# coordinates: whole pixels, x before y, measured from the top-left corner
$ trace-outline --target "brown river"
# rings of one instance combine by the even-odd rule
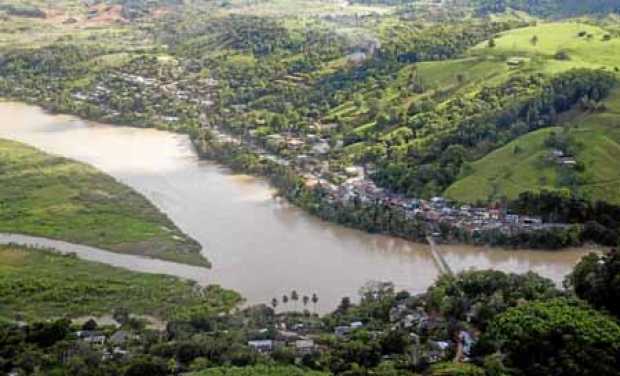
[[[263,179],[235,174],[216,164],[198,159],[187,136],[155,130],[113,126],[88,122],[69,116],[47,114],[37,107],[11,102],[0,102],[0,138],[10,139],[29,144],[45,151],[91,164],[142,193],[163,211],[185,232],[202,244],[204,253],[214,266],[210,270],[132,256],[128,256],[38,239],[0,235],[0,242],[14,241],[55,247],[64,251],[73,250],[81,257],[144,272],[166,273],[196,280],[202,283],[216,283],[239,292],[251,303],[266,303],[295,289],[302,295],[318,294],[320,311],[325,312],[334,308],[343,296],[356,297],[358,289],[367,281],[393,281],[397,288],[417,292],[423,291],[439,276],[428,246],[387,236],[368,234],[319,220],[284,202],[273,198],[273,191]],[[560,252],[516,251],[459,246],[442,246],[440,250],[453,271],[490,268],[514,272],[534,271],[559,283],[587,250],[572,249]]]

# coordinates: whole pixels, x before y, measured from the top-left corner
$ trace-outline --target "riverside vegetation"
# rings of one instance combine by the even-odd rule
[[[0,249],[0,305],[0,371],[19,374],[72,375],[159,375],[232,376],[325,375],[367,376],[462,375],[616,375],[619,371],[620,332],[617,277],[620,253],[613,251],[607,255],[590,255],[584,258],[566,280],[567,290],[557,289],[552,282],[533,273],[520,275],[491,271],[473,271],[439,278],[425,293],[413,296],[385,282],[368,283],[360,289],[359,304],[345,296],[335,311],[320,318],[305,305],[311,300],[294,291],[267,304],[231,310],[240,298],[234,293],[214,287],[203,289],[173,278],[135,273],[44,251],[5,246]],[[113,319],[72,320],[76,316],[110,314]],[[144,313],[166,321],[155,327],[144,320]]]
[[[81,260],[74,256],[57,254],[49,250],[33,249],[8,245],[0,247],[0,315],[4,320],[17,318],[26,322],[37,321],[41,319],[111,314],[115,309],[122,308],[141,315],[150,315],[164,320],[189,316],[193,310],[211,310],[215,312],[227,312],[241,301],[238,294],[215,286],[201,287],[189,281],[182,281],[172,277],[132,272],[98,263]]]
[[[200,245],[183,233],[165,215],[138,193],[88,165],[48,154],[17,142],[0,140],[0,232],[25,234],[44,237],[93,246],[116,252],[140,255],[208,267],[208,262],[200,253]]]

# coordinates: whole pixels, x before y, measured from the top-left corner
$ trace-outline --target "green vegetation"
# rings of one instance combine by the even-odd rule
[[[132,313],[154,316],[165,320],[186,317],[196,312],[226,312],[236,306],[241,300],[239,295],[234,292],[215,286],[200,288],[193,283],[166,276],[132,272],[98,263],[81,260],[72,256],[65,256],[43,250],[35,250],[14,246],[0,246],[0,317],[11,320],[35,321],[63,317],[73,318],[90,315],[108,315],[119,309],[125,309]]]
[[[560,190],[568,190],[590,199],[620,204],[620,193],[617,188],[617,183],[620,179],[620,162],[614,157],[620,150],[620,134],[617,125],[620,120],[620,91],[615,90],[608,100],[603,101],[601,105],[604,110],[578,110],[571,119],[567,121],[560,127],[549,128],[526,134],[479,160],[470,164],[462,177],[446,190],[446,196],[461,202],[474,202],[505,197],[512,200],[525,191]],[[558,149],[549,140],[552,135],[559,135],[567,140],[570,151],[569,155],[580,163],[576,171],[573,167],[565,167],[551,160],[552,152]]]
[[[162,213],[141,195],[90,166],[63,158],[50,155],[16,142],[0,140],[0,231],[45,237],[98,247],[115,252],[141,255],[207,267],[208,263],[200,254],[200,246],[184,234]]]
[[[617,355],[620,350],[620,327],[616,321],[590,308],[566,299],[558,299],[544,302],[533,302],[511,309],[496,317],[491,324],[487,333],[488,339],[499,344],[500,350],[508,355],[505,364],[508,368],[516,367],[525,375],[573,374],[586,375],[616,374],[620,366]]]
[[[535,15],[554,17],[570,15],[576,15],[594,13],[604,14],[609,12],[618,11],[618,3],[612,0],[590,0],[586,1],[574,0],[539,0],[535,1],[527,0],[472,0],[468,3],[481,13],[492,13],[503,12],[509,9],[514,9],[524,11],[530,14]]]
[[[472,271],[442,278],[424,293],[413,296],[386,282],[369,283],[361,288],[358,303],[345,296],[333,313],[320,317],[307,311],[275,313],[271,307],[260,305],[228,312],[239,297],[214,286],[201,292],[190,284],[166,277],[137,274],[82,261],[69,257],[12,247],[2,247],[0,276],[9,275],[0,283],[2,296],[10,296],[9,307],[39,307],[52,313],[61,312],[60,302],[64,302],[69,316],[112,309],[122,329],[90,321],[79,325],[65,319],[19,325],[0,323],[0,372],[15,370],[28,373],[106,376],[190,374],[194,376],[295,375],[303,376],[352,375],[404,376],[417,375],[444,376],[474,376],[506,374],[523,375],[547,375],[556,371],[566,374],[600,375],[617,374],[620,368],[617,357],[620,344],[620,327],[616,320],[578,300],[574,294],[595,293],[592,303],[597,305],[607,285],[614,286],[608,274],[617,266],[617,254],[611,253],[596,272],[600,260],[590,256],[579,265],[570,281],[578,281],[574,290],[558,290],[551,281],[532,273],[518,275],[492,271]],[[170,318],[165,328],[148,329],[130,313],[151,313]],[[136,297],[121,309],[112,302],[112,292],[121,298],[130,291]],[[289,296],[294,300],[300,296],[293,290]],[[87,286],[96,286],[97,293],[93,293]],[[79,294],[81,301],[70,300]],[[98,298],[102,307],[94,305]]]
[[[544,145],[544,141],[550,133],[557,131],[560,128],[548,128],[533,132],[523,136],[501,148],[492,152],[480,160],[468,165],[467,169],[471,171],[448,188],[445,193],[447,197],[462,202],[471,202],[484,201],[490,198],[506,197],[510,199],[516,198],[521,192],[535,190],[552,189],[556,186],[557,172],[555,168],[542,166],[538,167],[541,161],[549,152]]]
[[[185,4],[160,17],[148,18],[149,12],[171,3],[153,1],[132,23],[141,28],[106,24],[107,34],[92,26],[73,33],[70,24],[53,24],[59,29],[55,38],[34,29],[28,35],[38,35],[34,50],[11,45],[1,64],[0,92],[42,104],[53,110],[119,123],[186,131],[196,139],[203,137],[200,125],[215,125],[233,135],[245,137],[283,158],[292,159],[309,149],[294,151],[268,140],[275,134],[299,137],[321,137],[336,147],[321,159],[330,162],[323,174],[334,184],[342,181],[345,166],[355,164],[371,166],[375,183],[397,192],[424,198],[444,193],[463,201],[480,201],[503,196],[514,197],[531,185],[532,190],[566,188],[594,200],[614,200],[614,192],[601,185],[601,178],[609,175],[599,162],[609,150],[599,153],[586,173],[590,180],[546,168],[532,169],[534,156],[507,171],[495,165],[496,158],[509,165],[512,159],[503,147],[519,137],[533,137],[516,143],[535,144],[526,150],[540,149],[543,128],[555,126],[579,112],[571,110],[586,98],[598,107],[612,85],[620,48],[613,18],[597,23],[592,20],[552,22],[537,22],[529,17],[494,16],[490,22],[458,7],[446,7],[442,16],[424,13],[412,18],[406,4],[437,9],[423,2],[391,1],[364,1],[327,17],[335,9],[329,4],[312,5],[302,0],[291,2]],[[484,13],[498,13],[506,7],[542,14],[560,5],[556,1],[494,3],[495,9],[483,0],[470,4]],[[562,4],[563,9],[580,12],[609,10],[609,4],[602,2],[578,8],[575,4]],[[309,10],[303,17],[291,17],[302,4]],[[597,149],[608,133],[605,129],[598,139],[590,148]],[[465,189],[470,183],[459,178],[477,179],[471,191]],[[122,2],[123,7],[135,6],[141,2]],[[69,14],[69,4],[56,8]],[[439,156],[451,144],[446,156]],[[378,4],[398,7],[373,7]]]
[[[601,309],[605,309],[615,316],[620,317],[620,282],[618,278],[620,267],[620,253],[615,250],[606,255],[601,255],[591,254],[583,258],[580,263],[576,266],[573,272],[567,281],[578,297],[587,301],[596,308]]]
[[[326,376],[329,374],[315,371],[306,371],[290,366],[256,366],[252,367],[235,368],[233,367],[219,368],[215,368],[191,374],[193,376]]]
[[[189,133],[202,155],[218,159],[234,167],[265,176],[292,202],[321,217],[366,230],[421,240],[431,230],[452,239],[498,245],[557,248],[592,241],[614,247],[620,238],[620,164],[620,91],[617,87],[620,56],[620,23],[615,15],[550,21],[539,17],[596,14],[617,10],[616,1],[520,0],[449,2],[402,0],[355,0],[350,3],[302,0],[223,1],[109,0],[86,6],[80,0],[45,1],[6,0],[0,9],[0,95],[43,105],[47,109],[115,123]],[[232,311],[240,296],[216,286],[203,288],[168,277],[134,273],[43,251],[2,245],[0,249],[0,372],[61,375],[161,375],[189,373],[208,376],[271,375],[405,376],[410,375],[602,375],[619,373],[620,326],[608,313],[618,316],[618,253],[587,256],[566,281],[567,291],[534,274],[517,275],[478,270],[441,278],[423,294],[413,296],[384,281],[363,285],[358,303],[345,296],[335,311],[321,318],[309,311],[277,313],[265,304]],[[25,233],[83,243],[117,251],[204,265],[196,245],[139,195],[87,166],[44,154],[12,142],[0,141],[0,231]],[[514,231],[509,225],[482,234],[438,220],[427,222],[420,212],[439,210],[415,199],[443,195],[464,203],[499,202],[500,208],[568,226],[541,224],[536,231]],[[66,319],[44,322],[32,321],[114,313],[128,339],[112,343],[116,328],[89,321],[81,326]],[[350,180],[361,181],[370,192],[380,184],[382,195],[347,198]],[[148,329],[131,314],[148,314],[167,320],[166,328]],[[81,329],[98,339],[90,341],[75,332]]]

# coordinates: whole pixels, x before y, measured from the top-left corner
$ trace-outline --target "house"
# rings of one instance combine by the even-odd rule
[[[248,341],[248,346],[254,350],[255,351],[261,353],[268,353],[273,351],[274,345],[272,340],[255,340],[251,341]]]
[[[363,323],[361,321],[351,322],[350,326],[352,330],[358,329],[362,327],[363,327]]]
[[[505,223],[516,225],[519,223],[519,216],[517,215],[511,214],[507,214],[504,219]]]
[[[322,155],[326,154],[330,151],[330,147],[327,141],[321,141],[312,146],[312,152],[316,155]]]
[[[305,145],[305,142],[302,140],[298,138],[291,138],[286,141],[287,148],[293,150],[297,150],[301,148]]]
[[[521,223],[527,225],[537,225],[542,224],[542,219],[533,217],[527,217],[525,216],[521,218]]]
[[[338,326],[334,328],[334,334],[339,337],[342,337],[348,335],[351,331],[352,330],[350,326]]]
[[[130,340],[132,336],[129,332],[122,330],[120,330],[116,332],[110,337],[110,342],[114,345],[118,346],[126,344],[126,342]]]
[[[362,176],[363,174],[363,168],[358,166],[349,166],[344,169],[344,171],[347,175],[351,177],[355,177]]]
[[[551,155],[555,158],[561,158],[565,156],[564,152],[558,149],[554,149],[553,151],[552,149]]]
[[[440,208],[446,205],[446,199],[442,197],[433,197],[431,200],[431,205],[436,208]]]
[[[105,350],[102,355],[102,360],[111,360],[117,358],[123,358],[127,356],[128,356],[129,352],[126,350],[124,350],[119,347],[115,347],[112,351],[108,350]]]
[[[450,341],[437,341],[429,340],[428,344],[430,348],[428,352],[427,351],[427,356],[429,363],[435,363],[440,361],[446,358],[450,349],[451,345]]]
[[[163,121],[171,123],[174,123],[179,121],[179,118],[175,116],[163,116],[161,117],[162,121]]]
[[[500,209],[489,209],[489,216],[491,219],[498,220],[501,218],[502,213]]]
[[[566,157],[564,158],[560,158],[559,162],[560,162],[561,165],[567,167],[572,167],[570,168],[577,166],[577,161],[574,159],[570,157]]]
[[[100,332],[92,331],[79,331],[74,334],[78,337],[78,338],[87,343],[94,345],[104,345],[105,343],[106,339],[105,335],[101,334]]]
[[[295,351],[297,355],[301,356],[305,355],[310,354],[315,350],[315,344],[313,340],[305,339],[301,339],[303,340],[299,340],[295,341]]]

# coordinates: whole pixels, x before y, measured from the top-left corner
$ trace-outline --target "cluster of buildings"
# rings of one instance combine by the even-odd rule
[[[107,74],[105,78],[87,90],[74,91],[72,98],[79,101],[97,105],[107,116],[112,118],[121,115],[120,109],[115,108],[115,104],[111,100],[113,95],[121,98],[139,100],[147,98],[156,102],[147,106],[164,113],[177,111],[166,111],[158,100],[165,97],[171,100],[191,104],[199,110],[206,110],[214,104],[211,97],[210,90],[213,86],[217,85],[217,81],[210,79],[202,79],[191,82],[175,81],[165,82],[159,79],[146,77],[136,74],[122,72]],[[158,118],[165,123],[177,123],[179,118],[173,115],[162,115]]]
[[[277,147],[264,148],[253,142],[243,141],[223,131],[213,128],[215,134],[219,141],[248,146],[264,158],[281,165],[293,167],[304,180],[308,189],[322,189],[326,194],[327,204],[359,202],[368,205],[383,205],[403,212],[406,218],[424,221],[436,236],[440,236],[439,229],[441,224],[462,230],[473,236],[491,230],[498,230],[509,236],[524,232],[567,226],[565,224],[543,223],[541,218],[510,213],[507,209],[496,206],[486,207],[476,207],[469,205],[457,205],[442,197],[434,197],[428,200],[408,197],[394,193],[377,186],[370,177],[372,170],[365,166],[350,166],[342,168],[340,172],[334,172],[330,167],[330,163],[325,156],[338,145],[331,147],[328,140],[315,135],[308,135],[303,138],[276,134],[265,137],[267,145],[272,144]],[[563,155],[558,157],[568,165],[576,162]],[[270,149],[286,149],[289,153],[275,153]]]
[[[499,230],[507,235],[513,235],[520,232],[538,230],[553,227],[562,227],[566,225],[543,223],[542,218],[512,214],[505,209],[497,207],[475,207],[468,205],[456,206],[444,197],[434,197],[429,200],[414,198],[409,198],[399,194],[392,193],[378,186],[368,177],[364,168],[359,166],[345,168],[345,172],[349,177],[341,184],[334,184],[326,179],[308,173],[304,175],[307,187],[320,187],[328,193],[328,203],[349,203],[355,201],[365,204],[375,204],[384,205],[403,212],[407,218],[421,220],[431,225],[431,228],[436,228],[442,223],[468,232],[472,235],[489,230]]]
[[[63,358],[68,359],[75,353],[80,353],[79,345],[83,345],[90,346],[101,350],[102,360],[108,360],[122,358],[129,355],[128,346],[131,341],[137,340],[140,338],[127,330],[118,330],[108,336],[104,332],[95,330],[81,330],[73,333],[78,340],[77,344],[73,348],[69,348],[63,355]]]
[[[254,351],[265,354],[269,354],[276,350],[285,349],[292,350],[296,357],[300,358],[306,355],[319,351],[319,347],[315,342],[314,338],[310,331],[305,329],[303,324],[299,324],[292,328],[294,330],[288,330],[285,323],[280,323],[275,335],[270,339],[260,339],[248,340],[247,345]],[[259,330],[258,335],[264,335],[268,332],[268,328]]]

